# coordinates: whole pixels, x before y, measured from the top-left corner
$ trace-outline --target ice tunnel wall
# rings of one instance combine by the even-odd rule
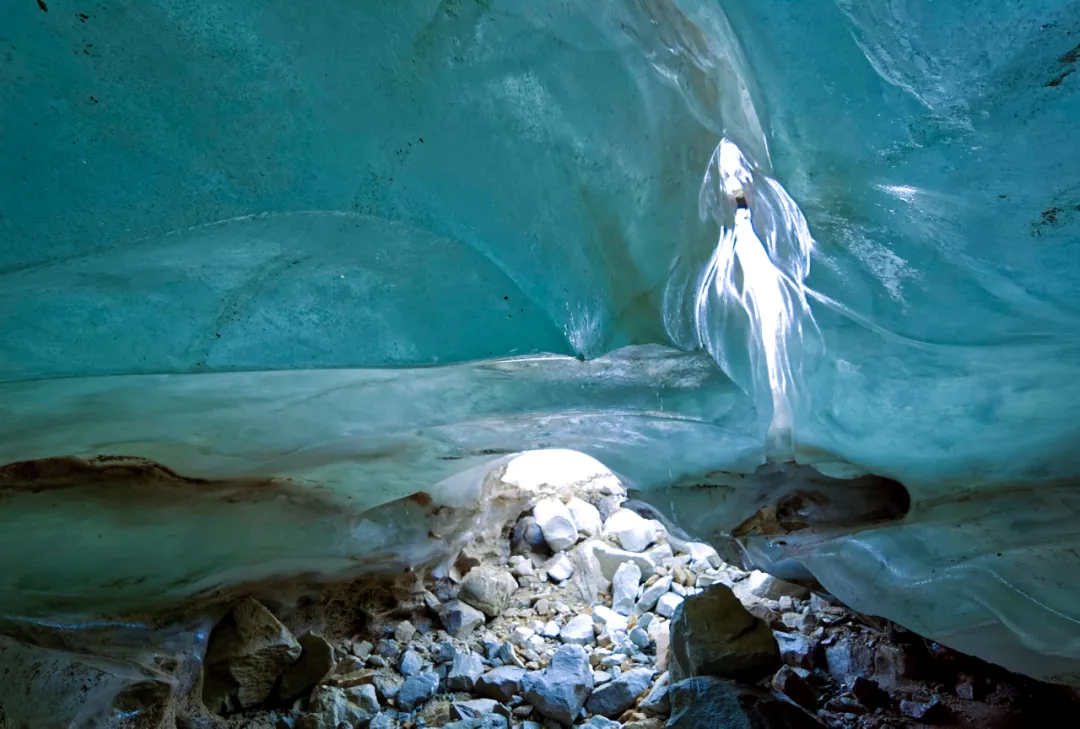
[[[358,529],[363,511],[420,490],[450,502],[467,498],[460,476],[525,448],[566,447],[588,452],[700,533],[729,531],[777,494],[738,484],[767,458],[815,463],[826,473],[876,473],[903,481],[914,501],[902,524],[819,536],[786,551],[765,537],[761,549],[797,559],[846,600],[958,647],[1037,675],[1073,679],[1080,653],[1073,571],[1080,317],[1074,295],[1080,275],[1079,6],[1071,1],[905,0],[526,2],[463,0],[352,3],[122,1],[91,4],[5,0],[0,37],[0,464],[64,456],[145,457],[198,482],[137,483],[7,467],[0,475],[0,548],[5,559],[0,611],[29,616],[136,609],[274,575],[343,571],[359,553],[403,551],[416,536]],[[236,498],[236,485],[269,481],[275,498]],[[741,219],[733,193],[737,181],[750,209]],[[786,438],[772,441],[781,409]]]

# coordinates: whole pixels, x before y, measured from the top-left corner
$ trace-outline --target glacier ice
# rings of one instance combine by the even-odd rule
[[[1080,654],[1074,483],[1080,469],[1080,320],[1075,293],[1080,274],[1079,8],[1068,0],[1001,3],[994,0],[633,0],[536,3],[519,0],[402,0],[394,3],[120,0],[75,14],[55,4],[11,3],[0,42],[0,321],[0,555],[0,612],[8,622],[75,625],[130,611],[164,608],[235,586],[304,574],[346,575],[362,556],[381,569],[434,557],[404,497],[419,492],[458,508],[481,493],[479,474],[524,449],[572,448],[593,456],[689,531],[718,538],[805,486],[841,503],[865,473],[902,482],[911,498],[905,517],[859,525],[829,521],[782,536],[750,531],[741,538],[754,558],[809,571],[845,601],[957,648],[1046,679],[1078,682]]]

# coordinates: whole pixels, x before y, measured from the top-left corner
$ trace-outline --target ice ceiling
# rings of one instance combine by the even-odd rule
[[[478,472],[520,450],[561,446],[594,455],[690,532],[712,537],[734,528],[800,481],[750,476],[761,463],[798,460],[834,477],[873,473],[903,482],[912,500],[902,521],[746,540],[761,559],[803,566],[846,601],[953,646],[1046,679],[1080,681],[1079,494],[1073,484],[1080,470],[1080,135],[1080,6],[1072,0],[567,0],[225,1],[143,0],[7,0],[0,38],[0,458],[0,490],[0,613],[23,620],[69,620],[165,606],[244,581],[355,569],[357,555],[404,553],[425,536],[358,518],[364,510],[424,490],[445,504],[468,501]],[[119,457],[151,459],[163,470],[133,480]],[[68,456],[106,461],[25,461]]]

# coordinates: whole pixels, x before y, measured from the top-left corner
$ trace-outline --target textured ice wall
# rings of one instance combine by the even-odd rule
[[[123,0],[93,7],[9,2],[0,36],[0,416],[0,463],[64,455],[149,457],[191,479],[290,479],[290,489],[317,491],[316,509],[282,499],[208,498],[199,489],[131,494],[100,480],[76,490],[8,468],[0,481],[4,612],[39,616],[77,599],[91,613],[130,599],[132,608],[269,576],[335,570],[339,561],[393,544],[354,530],[364,509],[422,490],[450,502],[465,493],[434,485],[517,449],[561,446],[590,452],[641,490],[717,482],[723,489],[667,489],[655,500],[705,530],[731,530],[776,493],[733,479],[771,456],[817,463],[829,473],[868,471],[902,480],[914,498],[903,524],[813,541],[796,556],[845,599],[958,647],[1039,675],[1074,678],[1080,651],[1076,590],[1062,576],[1077,568],[1071,484],[1080,470],[1078,431],[1080,169],[1074,119],[1080,118],[1080,10],[1070,1],[902,0],[527,2],[463,0],[316,4]],[[732,178],[747,196],[752,216],[737,227]],[[724,169],[723,138],[738,162]]]

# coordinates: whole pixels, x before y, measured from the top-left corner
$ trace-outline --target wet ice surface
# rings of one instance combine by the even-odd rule
[[[912,496],[905,520],[843,536],[747,534],[753,552],[778,564],[792,558],[855,607],[891,618],[942,642],[1045,678],[1074,679],[1078,648],[1074,501],[1078,342],[1076,239],[1080,226],[1076,156],[1076,9],[1066,1],[1013,5],[977,0],[949,4],[828,2],[573,3],[548,12],[527,3],[395,3],[362,11],[334,1],[306,9],[242,2],[191,9],[132,1],[78,16],[20,3],[0,71],[0,156],[10,161],[0,191],[0,416],[0,461],[103,455],[150,458],[184,477],[230,481],[223,487],[163,479],[137,487],[111,470],[89,483],[3,471],[0,546],[8,564],[0,596],[4,614],[76,622],[104,613],[166,606],[248,582],[306,574],[343,575],[374,552],[385,566],[433,558],[419,521],[364,522],[364,511],[422,490],[442,504],[468,501],[487,466],[525,448],[572,447],[596,456],[657,508],[712,539],[736,528],[790,487],[744,477],[771,456],[818,464],[828,474],[874,473],[902,481]],[[725,148],[747,196],[750,214],[738,214],[722,174]]]

